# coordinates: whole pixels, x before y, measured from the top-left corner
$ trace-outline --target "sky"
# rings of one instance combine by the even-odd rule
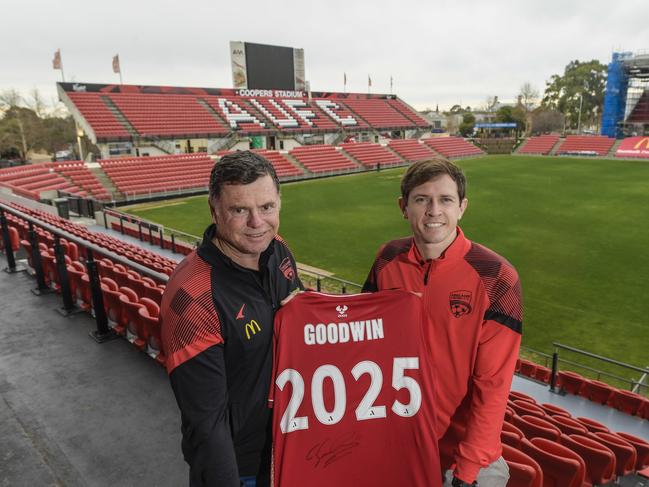
[[[228,42],[232,40],[305,48],[306,77],[313,91],[343,91],[343,73],[347,74],[347,92],[368,92],[367,77],[372,77],[372,93],[390,93],[390,76],[394,81],[393,92],[418,109],[433,108],[447,109],[454,105],[481,107],[494,95],[505,101],[514,100],[524,82],[529,82],[542,93],[549,76],[561,73],[571,60],[610,62],[612,51],[649,51],[649,6],[645,0],[625,0],[616,2],[571,0],[408,1],[400,2],[378,0],[276,1],[128,0],[23,0],[11,3],[0,31],[0,58],[3,63],[0,90],[16,89],[26,96],[36,88],[48,103],[56,99],[55,83],[61,80],[61,71],[51,69],[54,52],[61,49],[65,80],[90,83],[119,83],[119,76],[111,71],[112,56],[119,54],[124,84],[132,84],[232,88]]]

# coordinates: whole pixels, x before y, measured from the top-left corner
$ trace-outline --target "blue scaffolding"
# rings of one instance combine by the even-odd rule
[[[623,64],[623,60],[631,57],[633,53],[627,52],[617,52],[613,54],[612,60],[609,64],[602,116],[601,135],[605,135],[611,137],[622,137],[621,128],[619,125],[624,119],[629,78],[627,73]]]

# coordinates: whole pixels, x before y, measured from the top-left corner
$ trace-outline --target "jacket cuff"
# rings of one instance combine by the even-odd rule
[[[479,463],[475,463],[463,458],[457,458],[456,461],[457,461],[456,466],[454,473],[455,477],[467,483],[471,483],[475,481],[478,475],[479,471],[482,467]]]

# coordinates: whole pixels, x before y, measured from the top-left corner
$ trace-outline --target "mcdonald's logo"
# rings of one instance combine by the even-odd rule
[[[634,147],[634,149],[641,149],[642,144],[646,145],[645,146],[645,149],[649,150],[649,137],[646,137],[639,140]]]
[[[261,331],[261,328],[259,324],[254,319],[247,323],[246,322],[245,329],[246,337],[249,341],[250,340],[252,335],[253,337],[256,333]]]

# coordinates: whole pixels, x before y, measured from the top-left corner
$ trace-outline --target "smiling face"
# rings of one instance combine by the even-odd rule
[[[212,219],[216,226],[216,233],[213,242],[224,254],[243,267],[258,269],[259,256],[270,244],[277,233],[279,226],[280,196],[274,181],[270,175],[265,175],[248,184],[223,184],[218,198],[210,200]]]
[[[413,188],[409,193],[407,199],[399,198],[399,205],[405,217],[410,222],[415,242],[420,253],[425,260],[437,258],[454,240],[457,234],[457,224],[466,209],[468,202],[466,198],[460,199],[456,182],[447,174],[443,174]]]

